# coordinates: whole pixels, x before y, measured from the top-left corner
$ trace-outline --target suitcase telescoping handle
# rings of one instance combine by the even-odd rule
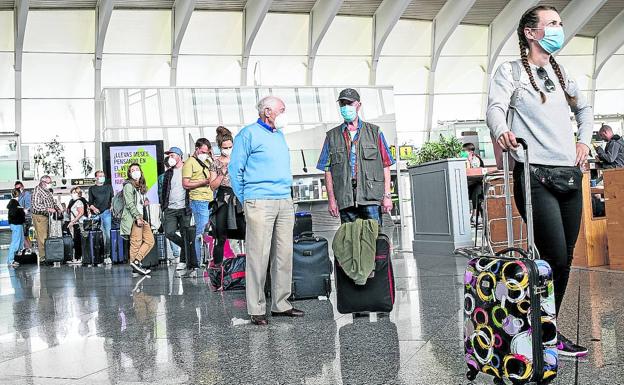
[[[524,187],[527,237],[527,251],[520,248],[514,247],[513,216],[513,209],[511,197],[511,174],[509,164],[510,164],[509,157],[511,156],[509,152],[504,149],[503,158],[503,163],[505,190],[505,205],[506,217],[507,237],[508,247],[496,253],[497,255],[519,253],[525,257],[532,259],[536,258],[536,252],[534,244],[533,217],[531,194],[531,178],[529,168],[530,163],[529,158],[528,144],[523,138],[516,138],[517,143],[522,147],[524,154]]]

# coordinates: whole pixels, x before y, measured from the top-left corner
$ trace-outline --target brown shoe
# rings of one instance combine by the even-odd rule
[[[256,325],[260,326],[264,326],[268,325],[268,321],[264,315],[251,315],[251,322]]]
[[[279,317],[277,316],[294,317],[303,317],[305,313],[303,311],[293,308],[290,309],[284,312],[271,312],[272,316]]]

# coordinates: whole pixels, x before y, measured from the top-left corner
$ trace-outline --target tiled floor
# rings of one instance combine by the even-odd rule
[[[466,384],[462,340],[462,279],[466,259],[454,257],[414,257],[409,253],[395,253],[394,258],[397,293],[395,308],[389,317],[355,318],[337,313],[333,294],[329,301],[303,301],[296,304],[307,312],[304,319],[271,319],[269,327],[257,327],[249,324],[233,325],[233,319],[246,319],[244,292],[212,293],[203,278],[181,280],[174,277],[172,268],[162,268],[140,283],[131,277],[127,267],[115,266],[111,268],[29,267],[8,270],[3,262],[0,271],[0,384],[15,384],[232,384]],[[624,275],[610,272],[574,270],[559,325],[568,336],[590,346],[590,355],[585,361],[563,360],[556,384],[624,384],[624,357],[618,349],[624,345]],[[490,380],[480,377],[476,384],[491,384]],[[1,250],[0,261],[5,261],[6,250]]]

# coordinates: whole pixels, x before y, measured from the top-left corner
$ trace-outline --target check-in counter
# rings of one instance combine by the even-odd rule
[[[605,195],[605,204],[607,216],[607,225],[608,247],[609,264],[612,269],[624,270],[624,169],[611,169],[603,171]]]
[[[581,225],[578,238],[574,252],[573,266],[582,267],[590,267],[603,266],[609,264],[607,228],[608,216],[594,216],[594,209],[592,201],[592,197],[604,196],[604,192],[608,190],[605,177],[605,188],[596,187],[592,187],[590,181],[590,172],[584,172],[582,184],[583,196],[583,205]],[[624,268],[624,243],[622,243],[622,264]],[[610,217],[613,212],[607,208],[606,213]],[[623,176],[622,183],[624,183],[624,173]]]

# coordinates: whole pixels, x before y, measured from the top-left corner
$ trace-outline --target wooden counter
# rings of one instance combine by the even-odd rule
[[[607,217],[608,251],[610,268],[624,270],[624,169],[610,169],[603,172],[605,191],[605,202]]]
[[[590,179],[589,172],[584,172],[582,185],[583,193],[583,203],[581,227],[574,252],[573,266],[582,267],[594,267],[607,265],[609,260],[608,251],[607,230],[607,221],[609,216],[613,215],[613,211],[606,210],[607,214],[612,214],[605,217],[593,218],[592,202],[591,197],[594,192],[590,186]],[[624,266],[624,245],[623,243],[622,263]],[[608,186],[604,190],[609,191]]]

